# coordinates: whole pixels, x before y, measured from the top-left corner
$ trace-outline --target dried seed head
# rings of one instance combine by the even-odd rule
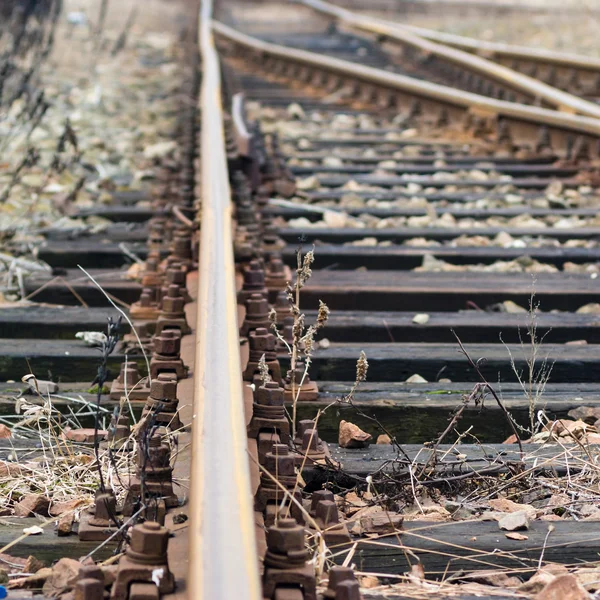
[[[298,314],[294,321],[293,330],[292,329],[294,340],[300,340],[303,334],[304,328],[304,314]]]
[[[275,309],[273,308],[271,308],[269,312],[268,318],[272,325],[274,325],[277,321],[277,313]]]
[[[304,339],[304,353],[306,357],[310,357],[312,353],[313,349],[313,336],[314,330],[310,329],[308,334]]]
[[[319,307],[316,324],[317,329],[324,327],[329,317],[330,311],[327,305],[319,299]]]
[[[356,383],[365,381],[367,377],[368,367],[368,363],[366,355],[362,350],[356,365]]]
[[[271,380],[268,367],[266,363],[265,354],[263,354],[259,360],[258,365],[258,369],[262,383],[263,385]]]

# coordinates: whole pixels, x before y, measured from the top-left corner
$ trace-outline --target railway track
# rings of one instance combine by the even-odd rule
[[[14,264],[37,272],[14,280],[6,294],[22,294],[21,302],[1,311],[0,400],[10,414],[17,398],[28,414],[44,414],[37,431],[16,416],[10,442],[0,452],[7,480],[36,461],[53,475],[62,455],[85,457],[91,484],[84,502],[57,516],[58,491],[29,509],[23,522],[9,515],[0,551],[21,566],[10,576],[14,598],[72,594],[75,599],[180,597],[293,600],[424,597],[545,597],[562,584],[593,593],[600,540],[591,521],[597,518],[598,314],[599,231],[597,158],[600,123],[594,116],[557,111],[564,96],[550,87],[544,109],[449,87],[400,73],[350,62],[348,47],[322,49],[309,24],[279,16],[296,48],[262,40],[213,19],[212,1],[182,5],[189,23],[181,52],[184,85],[175,128],[176,157],[156,159],[154,185],[142,193],[112,191],[111,203],[80,208],[71,217],[111,219],[106,233],[70,240],[50,230],[36,252]],[[47,563],[36,575],[21,573],[31,554]],[[23,515],[28,495],[19,490],[8,511]],[[263,31],[278,25],[264,17]]]

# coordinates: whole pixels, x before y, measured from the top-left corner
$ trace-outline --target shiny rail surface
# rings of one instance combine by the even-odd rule
[[[202,117],[201,142],[201,170],[202,217],[199,275],[197,357],[195,368],[195,386],[190,515],[191,520],[189,588],[188,599],[236,598],[242,600],[256,600],[261,597],[259,582],[249,475],[237,323],[230,193],[224,139],[219,62],[210,31],[212,0],[203,0],[201,11],[200,38],[203,74],[200,108]]]
[[[505,88],[524,95],[532,103],[542,102],[546,106],[562,111],[596,118],[600,116],[599,106],[502,65],[487,59],[444,44],[440,44],[416,34],[411,30],[385,20],[356,13],[322,0],[297,0],[299,3],[358,30],[382,36],[387,40],[413,48],[422,53],[423,57],[430,60],[434,58],[447,66],[453,65],[459,68],[486,78]]]

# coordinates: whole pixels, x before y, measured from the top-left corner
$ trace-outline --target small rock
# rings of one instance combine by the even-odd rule
[[[528,537],[528,536],[521,534],[517,532],[510,532],[505,534],[506,538],[518,541],[522,541],[530,539]]]
[[[489,504],[492,509],[496,511],[510,513],[520,512],[522,511],[527,513],[532,518],[534,518],[537,510],[532,506],[525,504],[516,503],[506,498],[489,499]]]
[[[338,442],[340,447],[345,448],[364,448],[369,446],[372,436],[362,430],[357,426],[341,419],[339,427],[339,433]]]
[[[380,582],[378,578],[373,576],[368,575],[363,577],[359,578],[360,587],[367,589],[371,589],[379,586]]]
[[[75,559],[67,558],[62,558],[51,568],[51,576],[47,578],[43,586],[42,590],[45,595],[52,596],[58,595],[68,588],[70,580],[77,576],[81,563]]]
[[[59,520],[57,528],[57,534],[59,537],[66,536],[70,535],[72,531],[72,527],[74,522],[75,516],[73,512],[62,514]]]
[[[392,441],[389,435],[385,434],[380,434],[377,439],[376,444],[379,445],[389,445],[393,442]]]
[[[170,141],[166,141],[157,143],[146,147],[144,151],[144,158],[151,160],[153,159],[165,157],[174,152],[177,148],[177,143],[171,139]]]
[[[28,374],[22,377],[22,381],[27,384],[31,392],[45,396],[56,393],[60,387],[54,382],[45,380],[40,380],[36,378],[33,374]]]
[[[324,338],[318,341],[318,347],[324,349],[326,349],[330,347],[331,343],[329,339],[325,338]]]
[[[527,511],[518,511],[520,512],[509,513],[502,517],[498,522],[500,529],[508,531],[527,530],[529,526],[529,519]]]
[[[364,516],[352,527],[352,533],[359,535],[371,533],[383,534],[388,533],[392,533],[401,529],[404,517],[398,513],[388,512],[382,512]]]
[[[82,428],[80,429],[69,429],[64,432],[64,437],[69,440],[74,442],[81,443],[94,443],[94,428]],[[104,440],[108,436],[108,432],[104,430],[98,430],[98,436],[99,440]]]
[[[45,564],[34,556],[30,555],[27,559],[25,564],[23,568],[23,572],[28,573],[36,573],[41,569],[45,567]]]
[[[588,593],[579,582],[574,575],[568,574],[559,576],[549,583],[535,596],[535,600],[589,600],[590,597]]]
[[[590,303],[580,307],[580,308],[576,310],[576,314],[600,314],[600,303]]]
[[[89,500],[82,498],[73,499],[61,502],[53,502],[49,510],[49,514],[52,516],[60,516],[67,512],[72,512],[83,507],[87,506],[90,502]]]
[[[513,314],[520,313],[526,313],[527,311],[526,309],[518,305],[514,301],[507,300],[502,303],[503,309],[504,312]]]
[[[86,331],[82,332],[77,332],[75,335],[76,338],[84,341],[85,344],[91,347],[101,347],[107,342],[107,338],[105,334],[100,332]]]
[[[414,316],[412,320],[413,323],[423,325],[429,322],[430,318],[430,315],[425,313],[419,313]]]
[[[428,383],[427,380],[422,377],[418,374],[413,374],[413,375],[409,377],[406,381],[408,383]]]
[[[10,428],[4,424],[0,424],[0,439],[7,439],[11,437],[12,436],[12,432]]]
[[[300,104],[296,103],[291,103],[287,108],[287,113],[290,118],[297,119],[303,119],[305,116],[305,112]]]
[[[46,496],[39,494],[28,494],[20,502],[15,505],[14,510],[14,515],[20,517],[28,517],[36,515],[49,516],[48,509],[49,509],[50,501]]]

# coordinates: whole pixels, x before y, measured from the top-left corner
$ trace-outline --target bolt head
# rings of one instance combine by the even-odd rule
[[[130,548],[135,552],[150,557],[164,557],[167,551],[169,533],[167,529],[156,522],[152,521],[148,521],[142,524],[136,525],[132,528]]]
[[[305,533],[303,527],[297,524],[294,519],[280,519],[278,524],[271,526],[267,532],[267,544],[269,551],[280,554],[286,554],[291,551],[300,551],[304,550]]]

